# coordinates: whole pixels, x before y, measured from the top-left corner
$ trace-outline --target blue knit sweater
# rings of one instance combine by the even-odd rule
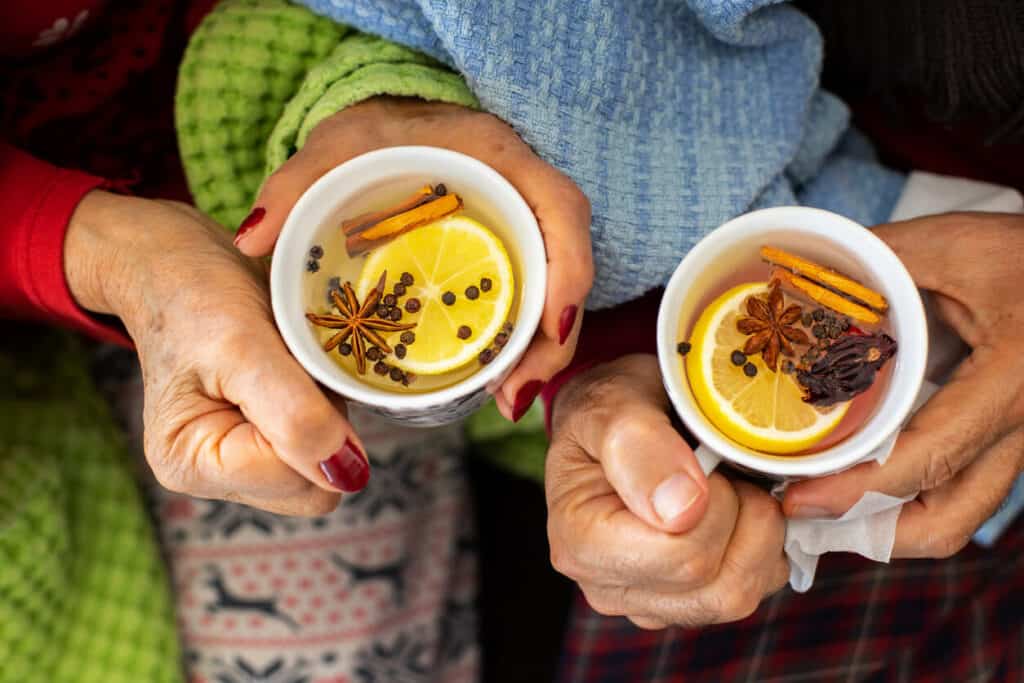
[[[829,209],[869,225],[886,219],[902,187],[903,177],[878,165],[866,144],[850,130],[846,106],[818,86],[823,44],[814,24],[795,9],[772,0],[301,0],[302,4],[338,21],[428,53],[461,72],[485,109],[508,121],[542,157],[573,178],[593,202],[592,232],[597,273],[589,305],[594,309],[620,303],[665,283],[684,253],[708,231],[743,211],[773,205],[801,203]]]

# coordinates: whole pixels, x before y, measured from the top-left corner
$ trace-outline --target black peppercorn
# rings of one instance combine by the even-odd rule
[[[415,342],[415,334],[411,331],[404,331],[400,336],[400,341],[404,344],[409,345]]]
[[[747,362],[743,367],[744,374],[749,377],[755,377],[757,373],[757,367],[752,363]]]
[[[809,313],[803,313],[801,321],[804,327],[810,328],[813,323],[813,316]]]
[[[375,373],[382,376],[388,374],[390,368],[387,364],[382,361],[378,361],[374,366],[373,369]]]
[[[407,290],[406,286],[399,282],[393,286],[393,291],[396,296],[404,296]]]
[[[393,294],[388,294],[383,297],[382,301],[384,305],[389,307],[394,306],[397,302],[396,296]]]
[[[329,279],[327,289],[327,300],[329,306],[334,304],[332,293],[336,292],[341,296],[342,289],[339,277],[333,277]]]
[[[458,328],[457,333],[458,338],[464,340],[468,339],[472,335],[472,331],[470,327],[465,325],[463,325]]]
[[[506,321],[501,330],[507,334],[511,334],[514,328],[513,324],[509,321]]]
[[[479,357],[479,362],[485,365],[489,363],[493,359],[494,355],[492,349],[488,348],[480,352]]]
[[[311,273],[315,273],[319,271],[320,267],[319,262],[313,259],[309,259],[306,264],[306,270]]]
[[[455,303],[456,297],[451,291],[446,291],[442,296],[442,302],[446,305],[450,306]]]
[[[403,380],[403,384],[407,386],[415,381],[418,376],[411,372],[406,372]]]
[[[339,354],[343,356],[349,356],[352,352],[352,347],[349,343],[345,342],[339,345],[338,348]]]
[[[421,304],[418,298],[413,297],[406,301],[404,307],[407,312],[411,313],[415,313],[419,311],[421,307]]]
[[[319,245],[315,245],[310,248],[309,255],[311,259],[318,260],[323,256],[324,252],[323,248]]]
[[[394,322],[398,322],[402,318],[403,314],[401,308],[395,307],[390,310],[390,320]]]
[[[376,309],[376,313],[379,317],[383,319],[387,319],[390,314],[390,310],[389,307],[383,304],[379,304]]]
[[[389,373],[390,379],[396,382],[400,382],[404,380],[404,374],[400,369],[396,368],[392,368]]]
[[[447,189],[444,183],[440,183],[435,186],[434,190],[434,194],[439,196],[443,196],[447,194]]]
[[[499,348],[504,346],[508,340],[508,335],[502,331],[501,333],[497,334],[494,341]]]
[[[394,353],[397,358],[401,359],[405,358],[407,353],[407,349],[404,344],[398,343],[394,348]]]
[[[692,346],[689,342],[683,341],[677,344],[677,352],[681,355],[685,356],[691,350]]]
[[[781,369],[784,374],[792,374],[795,369],[793,362],[788,359],[782,362]]]
[[[381,351],[378,347],[370,347],[365,354],[366,358],[371,361],[377,361],[381,359],[383,355]]]
[[[481,279],[480,284],[480,290],[484,292],[489,292],[491,289],[493,284],[491,279],[485,277]]]
[[[813,326],[812,331],[813,334],[816,338],[821,339],[828,337],[828,332],[823,324],[817,324]]]
[[[414,279],[412,275],[407,272],[403,272],[400,278],[400,283],[407,287],[412,285],[414,283]]]
[[[470,285],[472,286],[467,287],[465,291],[465,295],[468,299],[472,300],[476,300],[479,296],[480,293],[478,287]]]
[[[813,311],[812,315],[814,322],[821,322],[824,318],[826,312],[822,309],[818,308]]]
[[[732,363],[736,366],[743,366],[747,361],[747,357],[742,351],[738,350],[734,350],[731,354],[730,359]]]

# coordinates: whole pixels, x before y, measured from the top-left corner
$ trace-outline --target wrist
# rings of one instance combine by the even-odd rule
[[[110,314],[123,318],[128,307],[140,241],[145,241],[145,231],[133,230],[131,216],[145,200],[117,195],[100,190],[93,190],[84,196],[71,216],[63,244],[63,270],[68,287],[77,304],[84,309],[97,314]]]

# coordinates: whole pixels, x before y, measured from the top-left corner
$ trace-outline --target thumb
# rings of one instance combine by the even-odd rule
[[[265,329],[261,335],[254,329],[253,339],[261,339],[264,343],[251,343],[235,352],[230,363],[223,363],[213,371],[220,374],[225,398],[238,406],[245,417],[258,431],[279,458],[310,482],[328,491],[358,491],[365,486],[369,477],[369,467],[363,446],[341,410],[330,401],[287,351],[283,342],[273,329]]]
[[[693,528],[702,518],[708,502],[708,482],[692,450],[672,425],[667,414],[668,404],[654,357],[635,356],[619,360],[620,374],[606,383],[600,397],[590,394],[589,405],[582,413],[576,430],[578,442],[582,449],[601,465],[608,481],[631,512],[652,526],[667,532],[680,533]]]
[[[272,251],[289,213],[302,194],[316,181],[344,159],[331,163],[330,159],[307,145],[293,156],[266,179],[258,194],[251,211],[238,227],[234,241],[236,247],[247,256],[254,257],[266,256]]]
[[[707,480],[690,448],[672,426],[663,412],[634,409],[627,420],[615,420],[610,424],[597,456],[610,483],[628,508],[636,515],[654,527],[673,533],[685,532],[696,526],[703,516],[708,500]]]

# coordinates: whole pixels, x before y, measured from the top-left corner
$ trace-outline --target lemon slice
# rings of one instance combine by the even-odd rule
[[[374,287],[382,272],[387,272],[386,292],[390,292],[403,273],[412,274],[413,281],[401,299],[401,305],[416,297],[421,308],[413,314],[404,309],[401,322],[415,322],[415,342],[407,345],[404,359],[393,353],[387,362],[403,371],[423,375],[438,375],[455,370],[477,359],[480,353],[489,346],[508,319],[515,293],[515,281],[509,257],[501,241],[484,225],[466,216],[455,215],[411,231],[370,253],[363,267],[357,287],[361,299]],[[385,339],[393,348],[400,343],[401,332],[385,335]],[[449,291],[456,299],[452,305],[443,304],[442,298]],[[465,290],[472,286],[479,291],[475,300],[468,297]],[[470,330],[467,339],[459,338],[460,327]],[[491,281],[486,292],[482,283],[485,279]]]
[[[757,369],[756,377],[749,377],[730,360],[732,352],[743,347],[747,337],[736,329],[737,320],[745,316],[745,302],[749,296],[765,294],[769,283],[749,283],[732,288],[709,305],[696,323],[690,338],[691,348],[685,359],[687,376],[698,404],[710,421],[727,436],[744,446],[766,453],[787,454],[804,451],[823,439],[839,425],[847,410],[849,403],[838,404],[827,411],[822,411],[803,401],[803,392],[794,375],[769,370],[760,355],[747,358]]]

